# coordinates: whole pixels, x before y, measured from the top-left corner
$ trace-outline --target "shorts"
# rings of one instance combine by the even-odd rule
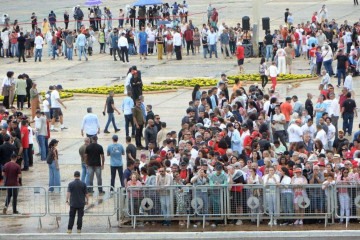
[[[243,65],[244,61],[244,59],[238,59],[238,66],[239,66]]]
[[[50,120],[51,119],[51,115],[50,112],[44,112],[45,115],[47,120]]]
[[[55,119],[59,117],[59,116],[63,116],[63,114],[61,110],[61,108],[52,108],[52,118],[56,118]]]
[[[140,45],[139,53],[142,54],[146,54],[147,52],[147,45]]]

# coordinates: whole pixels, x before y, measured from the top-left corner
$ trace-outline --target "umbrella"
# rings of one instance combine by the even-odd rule
[[[133,2],[133,6],[138,6],[153,5],[157,5],[162,4],[162,0],[140,0],[136,1],[134,4]]]
[[[157,26],[164,25],[166,26],[167,24],[171,24],[171,21],[164,20],[160,20],[158,21],[157,22]]]
[[[102,0],[87,0],[85,3],[86,6],[93,6],[100,5],[102,2]]]

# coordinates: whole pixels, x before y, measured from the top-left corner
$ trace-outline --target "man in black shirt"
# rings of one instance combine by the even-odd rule
[[[357,118],[356,103],[352,98],[351,100],[351,94],[349,91],[346,95],[346,99],[347,98],[343,103],[341,107],[341,113],[343,120],[343,128],[345,136],[347,131],[350,137],[352,133],[352,131],[354,115],[354,113]]]
[[[268,30],[266,35],[264,39],[265,47],[266,45],[266,61],[269,61],[269,57],[271,61],[272,57],[273,59],[273,36],[271,34],[270,30]]]
[[[131,143],[131,138],[132,137],[128,136],[126,138],[126,145],[127,143],[126,152],[126,157],[127,161],[131,161],[129,160],[135,161],[136,157],[137,148]]]
[[[111,121],[115,130],[115,133],[121,130],[119,128],[118,129],[115,122],[114,111],[116,111],[120,116],[120,111],[115,107],[114,100],[113,101],[114,92],[112,91],[110,91],[105,104],[103,114],[105,117],[105,112],[107,109],[108,118],[104,131],[104,133],[110,133],[108,130],[108,128],[110,124]]]
[[[339,49],[337,54],[334,56],[334,60],[336,59],[338,61],[337,64],[337,71],[338,83],[337,87],[340,87],[341,83],[341,76],[343,76],[343,81],[345,80],[346,74],[346,62],[348,61],[348,57],[347,56],[343,54],[343,50],[341,49]]]
[[[78,213],[77,228],[77,233],[81,233],[82,224],[82,220],[84,213],[84,208],[88,203],[89,196],[88,195],[86,184],[80,180],[80,172],[76,170],[74,174],[75,180],[69,183],[68,186],[66,199],[66,203],[70,205],[69,218],[68,229],[67,233],[71,234],[74,223],[76,212]]]
[[[93,191],[93,187],[94,173],[96,174],[99,193],[101,194],[105,193],[102,188],[102,179],[101,172],[104,168],[104,164],[105,160],[104,154],[103,147],[97,143],[98,138],[97,136],[93,136],[91,140],[93,141],[86,147],[85,154],[85,161],[88,168],[89,180],[89,192],[92,193]]]
[[[4,144],[0,145],[0,172],[2,173],[2,166],[3,166],[8,162],[10,162],[12,153],[16,153],[16,147],[10,143],[10,139],[11,139],[9,135],[5,135],[4,138]],[[0,175],[0,180],[4,179],[1,173]]]
[[[340,154],[341,157],[342,155],[342,148],[348,141],[344,136],[344,132],[341,128],[338,132],[338,137],[336,138],[335,139],[333,143],[333,149],[334,153]]]
[[[26,39],[23,35],[23,32],[20,32],[20,36],[17,38],[18,44],[18,51],[19,53],[18,62],[22,61],[21,60],[22,57],[24,63],[25,61],[26,63],[25,56],[25,45]]]

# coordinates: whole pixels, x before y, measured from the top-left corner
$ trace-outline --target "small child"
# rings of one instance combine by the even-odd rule
[[[327,74],[326,70],[322,70],[322,77],[323,75],[321,83],[322,84],[324,85],[324,89],[327,90],[328,86],[330,83],[331,78],[330,77],[328,73]]]
[[[209,51],[207,39],[206,33],[202,38],[203,54],[204,58],[207,58],[207,54]]]

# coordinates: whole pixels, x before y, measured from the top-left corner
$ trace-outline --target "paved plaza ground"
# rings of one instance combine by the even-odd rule
[[[46,91],[49,85],[60,84],[65,88],[75,88],[105,86],[123,83],[128,68],[134,64],[142,71],[143,81],[146,85],[157,81],[195,77],[207,77],[218,78],[223,71],[229,75],[237,74],[238,70],[235,59],[223,60],[219,54],[219,59],[203,59],[201,54],[194,56],[184,56],[182,61],[158,61],[156,56],[151,56],[144,63],[140,63],[138,57],[130,56],[131,65],[124,65],[120,62],[114,62],[112,57],[107,54],[98,54],[100,48],[95,44],[93,56],[86,62],[78,62],[76,56],[72,62],[63,59],[52,61],[46,55],[41,63],[36,63],[30,58],[27,63],[19,63],[13,59],[0,59],[0,76],[5,76],[8,70],[14,71],[16,76],[22,73],[26,73],[38,83],[38,90]],[[67,108],[64,112],[64,123],[70,129],[56,133],[51,133],[51,137],[60,140],[59,144],[61,180],[64,187],[71,180],[74,170],[80,170],[80,159],[78,155],[78,150],[83,140],[80,133],[80,125],[87,107],[93,107],[94,113],[98,114],[103,131],[107,118],[101,115],[106,96],[75,96],[65,102]],[[261,17],[270,17],[272,30],[283,24],[283,12],[287,6],[294,15],[296,22],[310,20],[312,12],[320,9],[322,4],[326,4],[328,8],[330,17],[342,22],[346,19],[351,23],[359,18],[359,8],[353,7],[351,0],[339,0],[317,1],[306,0],[298,1],[272,0],[264,0],[261,9]],[[180,130],[180,118],[185,115],[185,110],[191,97],[191,90],[181,89],[175,92],[158,94],[145,94],[145,104],[153,104],[153,112],[161,115],[161,120],[167,123],[169,130]],[[12,19],[17,18],[19,22],[23,22],[30,18],[31,12],[36,12],[39,19],[47,15],[50,10],[54,10],[60,20],[64,9],[70,10],[74,4],[85,2],[69,0],[57,1],[1,0],[1,11],[8,13]],[[67,217],[62,217],[59,228],[57,228],[53,217],[43,217],[43,230],[36,229],[37,219],[27,218],[1,218],[0,233],[30,232],[39,233],[60,233],[66,231]],[[220,22],[224,21],[231,26],[241,21],[242,16],[247,15],[252,16],[252,0],[225,0],[218,3],[213,0],[212,5],[220,9]],[[111,217],[112,227],[108,231],[105,217],[90,218],[85,216],[84,221],[84,232],[91,232],[157,231],[165,229],[147,227],[134,230],[127,228],[117,228],[116,217]],[[33,168],[23,174],[23,185],[48,187],[48,168],[46,164],[39,163],[36,156]],[[298,88],[291,89],[287,92],[288,84],[279,84],[278,90],[282,98],[296,94],[303,103],[308,92],[317,94],[317,89],[320,79],[301,83]],[[190,17],[196,25],[200,26],[205,20],[205,13],[209,0],[188,0],[190,7],[190,12],[199,13]],[[309,63],[302,59],[295,59],[293,66],[293,73],[309,73]],[[247,73],[258,73],[259,58],[245,59],[245,68]],[[104,4],[114,11],[131,2],[127,1],[104,0]],[[123,115],[116,115],[116,122],[122,129],[119,135],[121,144],[125,142],[124,120]],[[103,185],[110,185],[110,173],[109,160],[107,157],[105,169],[103,173]],[[105,147],[111,143],[111,134],[100,133],[98,142]],[[225,227],[221,230],[240,230],[255,231],[259,228],[249,225],[245,227]],[[323,229],[323,225],[302,226],[296,230]],[[115,96],[115,104],[119,108],[124,96]],[[354,79],[355,92],[360,90],[359,77]],[[334,230],[345,229],[344,225],[334,225],[327,228]],[[349,228],[355,230],[359,228],[359,224],[351,224]],[[259,229],[266,231],[271,230],[268,226],[262,225]],[[277,228],[275,230],[295,230],[291,227]],[[201,230],[184,228],[182,231],[203,231]],[[356,130],[359,122],[356,118],[354,124]],[[178,226],[170,228],[173,231],[178,231]],[[356,101],[360,100],[360,94],[357,94]],[[110,133],[115,131],[110,127]],[[333,78],[332,83],[338,81]]]

